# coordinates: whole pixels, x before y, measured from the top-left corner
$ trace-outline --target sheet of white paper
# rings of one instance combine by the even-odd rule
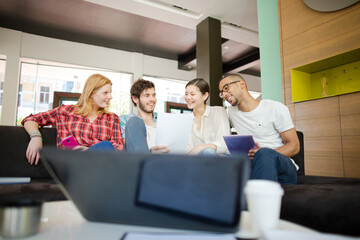
[[[174,234],[168,233],[137,233],[132,232],[125,234],[127,235],[121,239],[124,240],[235,240],[234,236],[230,234],[190,234],[172,233]]]
[[[156,135],[156,145],[165,145],[169,147],[171,153],[185,153],[192,126],[193,118],[193,114],[177,114],[163,113],[159,113],[157,118]]]

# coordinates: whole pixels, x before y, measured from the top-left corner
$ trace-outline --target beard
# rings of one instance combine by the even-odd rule
[[[231,106],[237,106],[239,102],[238,98],[235,97],[231,95],[232,101],[232,103],[228,102],[230,101],[227,102],[231,104]]]
[[[148,113],[153,113],[154,111],[154,109],[149,110],[147,109],[146,108],[146,104],[143,104],[140,100],[139,103],[139,107],[143,112]]]
[[[234,98],[234,100],[232,104],[230,105],[234,106],[237,106],[238,104],[238,99],[236,98]]]

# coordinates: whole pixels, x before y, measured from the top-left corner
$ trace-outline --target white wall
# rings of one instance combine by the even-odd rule
[[[4,28],[0,28],[0,54],[6,56],[6,69],[4,83],[4,88],[1,117],[1,125],[15,125],[16,119],[17,100],[19,81],[19,65],[21,57],[31,58],[49,61],[79,65],[120,71],[134,74],[135,80],[143,75],[178,79],[187,81],[196,77],[196,72],[179,70],[177,61],[153,57],[133,52],[129,52],[86,44],[73,42],[29,34]]]

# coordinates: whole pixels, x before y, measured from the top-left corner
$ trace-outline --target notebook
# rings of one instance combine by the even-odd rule
[[[228,136],[224,136],[224,139],[230,153],[231,154],[248,154],[249,150],[255,147],[256,147],[255,143],[252,136],[250,135],[232,135]]]
[[[136,225],[222,232],[234,232],[238,230],[241,209],[244,209],[245,199],[243,192],[244,185],[250,174],[250,165],[246,157],[232,156],[225,157],[217,156],[207,157],[169,154],[168,155],[118,152],[76,152],[68,150],[62,151],[52,148],[44,147],[41,152],[41,161],[67,197],[73,201],[85,219],[92,221]]]

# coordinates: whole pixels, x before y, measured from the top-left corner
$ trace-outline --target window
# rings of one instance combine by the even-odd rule
[[[54,93],[53,104],[53,108],[55,108],[61,105],[62,104],[67,105],[76,104],[81,95],[80,93],[63,92],[59,92],[55,91]]]
[[[164,111],[167,113],[192,113],[192,110],[188,109],[187,104],[179,103],[170,102],[166,102],[165,105],[166,110]]]
[[[144,76],[143,79],[151,81],[155,84],[155,86],[157,97],[157,103],[155,108],[155,112],[165,112],[166,110],[166,102],[181,103],[185,103],[184,96],[186,81],[180,80],[171,79],[159,78]]]
[[[30,59],[22,59],[21,64],[20,80],[17,115],[17,125],[20,125],[22,119],[32,113],[36,113],[46,111],[52,109],[54,96],[54,91],[73,93],[81,93],[86,80],[91,75],[95,73],[101,74],[109,78],[112,82],[112,92],[113,98],[110,105],[109,110],[117,114],[126,114],[130,112],[130,96],[129,91],[133,76],[130,74],[108,70],[91,68],[80,66]],[[66,102],[65,100],[64,104],[71,104],[74,102]]]
[[[39,103],[43,104],[47,104],[49,103],[50,87],[42,86],[40,86],[40,98]]]
[[[24,84],[20,84],[19,87],[18,102],[17,106],[19,107],[20,102],[21,104],[22,95],[23,89],[22,91],[23,85]]]
[[[5,70],[5,66],[6,62],[5,59],[0,58],[0,121],[1,123],[1,118],[2,102],[3,96],[4,82]]]
[[[0,84],[0,104],[2,107],[2,103],[3,89],[3,81],[1,81]]]
[[[249,91],[250,95],[254,98],[258,100],[261,100],[261,94],[262,96],[261,92],[253,91]]]

